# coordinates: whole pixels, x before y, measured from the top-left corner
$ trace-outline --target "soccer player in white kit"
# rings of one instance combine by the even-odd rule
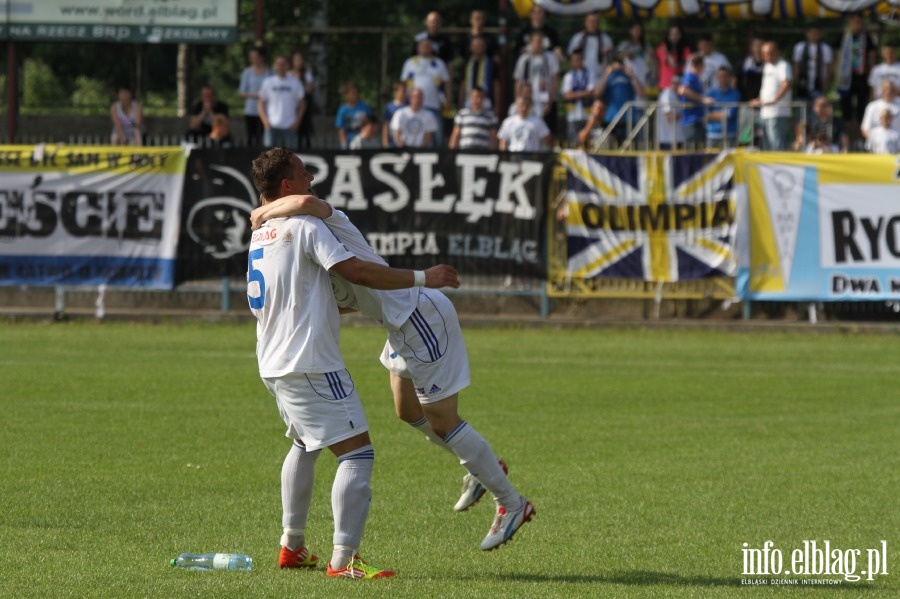
[[[531,519],[535,511],[531,502],[517,492],[506,475],[506,469],[485,439],[458,415],[458,393],[470,384],[467,354],[456,312],[448,298],[437,290],[407,289],[392,291],[378,291],[362,287],[337,277],[331,279],[339,306],[355,309],[376,320],[388,333],[388,340],[382,352],[381,361],[389,371],[398,416],[425,435],[432,442],[454,454],[469,472],[464,478],[463,492],[454,509],[463,512],[479,500],[488,489],[496,502],[496,514],[491,527],[481,544],[481,550],[491,550],[507,542],[523,524]],[[252,211],[251,223],[254,228],[267,219],[294,214],[311,214],[319,217],[357,257],[386,265],[344,213],[312,195],[286,197]]]
[[[326,571],[328,576],[361,579],[392,577],[394,572],[373,567],[359,559],[358,550],[369,511],[374,455],[362,406],[339,350],[339,311],[333,295],[329,270],[358,285],[375,286],[384,289],[400,289],[415,286],[459,286],[455,270],[443,264],[424,271],[401,270],[358,259],[319,218],[302,216],[269,221],[252,235],[248,263],[248,301],[257,321],[257,353],[260,374],[287,426],[286,436],[295,440],[282,468],[283,530],[279,567],[315,567],[319,559],[305,547],[305,528],[313,490],[314,466],[322,448],[328,447],[339,460],[332,491],[332,507],[334,519],[334,549]],[[253,178],[263,203],[288,194],[308,192],[312,176],[291,149],[277,148],[263,153],[253,163]]]

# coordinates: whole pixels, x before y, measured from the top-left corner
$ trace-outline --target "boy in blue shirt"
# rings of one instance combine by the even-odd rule
[[[690,60],[688,69],[682,80],[678,89],[679,99],[684,105],[681,120],[684,132],[686,146],[690,149],[702,148],[705,136],[704,111],[704,104],[713,102],[704,97],[704,91],[701,79],[704,61],[703,56],[695,53]]]
[[[726,67],[720,67],[716,74],[716,80],[717,86],[707,92],[707,98],[714,101],[707,114],[707,145],[712,148],[717,147],[735,147],[738,133],[738,108],[737,104],[741,99],[741,94],[733,85],[733,78],[730,69]]]
[[[340,106],[336,116],[335,126],[338,130],[341,148],[348,149],[351,141],[360,133],[363,123],[363,116],[371,118],[374,114],[370,106],[359,99],[359,90],[355,83],[349,82],[343,85],[341,89],[345,102]]]

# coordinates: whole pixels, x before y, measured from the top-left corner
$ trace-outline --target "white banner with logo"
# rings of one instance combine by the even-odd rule
[[[0,146],[0,285],[55,285],[104,284],[116,286],[167,289],[173,288],[176,252],[181,212],[181,197],[186,159],[185,150],[178,148],[70,147],[39,146]]]
[[[838,155],[736,154],[736,178],[739,195],[739,264],[737,285],[738,293],[746,299],[777,300],[900,300],[900,161],[894,156]]]

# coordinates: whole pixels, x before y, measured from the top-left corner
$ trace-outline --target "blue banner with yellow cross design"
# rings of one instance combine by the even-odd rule
[[[566,172],[565,198],[567,239],[567,273],[570,278],[590,279],[598,277],[628,278],[656,282],[671,282],[709,277],[733,276],[737,270],[734,249],[735,229],[735,199],[733,189],[734,162],[730,154],[695,153],[691,154],[649,153],[629,155],[615,154],[590,154],[580,151],[564,151],[558,157]]]

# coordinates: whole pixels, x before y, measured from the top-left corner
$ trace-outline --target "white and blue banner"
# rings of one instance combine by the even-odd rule
[[[900,300],[900,162],[895,156],[837,155],[744,154],[736,154],[736,178],[739,201],[738,218],[738,263],[737,291],[742,298],[754,300],[822,301]]]
[[[39,145],[35,146],[0,146],[0,285],[100,285],[162,289],[171,289],[174,285],[175,260],[181,214],[181,197],[186,155],[182,148],[71,147]]]

